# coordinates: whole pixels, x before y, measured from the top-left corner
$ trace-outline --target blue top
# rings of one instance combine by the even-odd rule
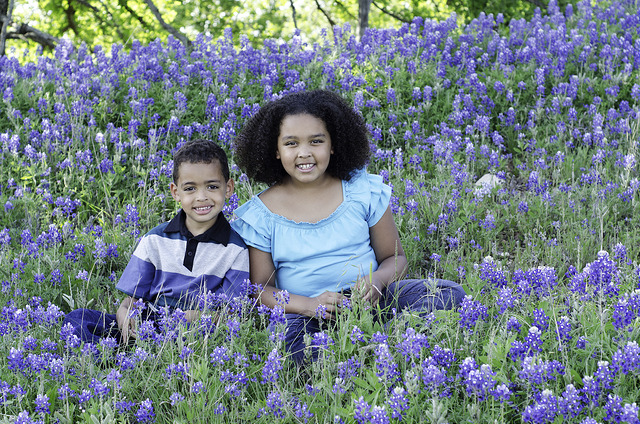
[[[390,187],[384,184],[380,176],[368,174],[362,169],[348,181],[342,181],[343,201],[330,216],[316,223],[296,222],[271,212],[257,195],[235,210],[236,220],[231,222],[232,227],[245,240],[246,244],[271,254],[276,271],[276,286],[291,293],[310,297],[314,297],[326,291],[336,292],[351,287],[360,277],[376,270],[378,266],[370,240],[369,228],[376,224],[388,208],[391,192]]]
[[[127,295],[163,306],[179,307],[183,309],[198,309],[198,295],[208,292],[227,295],[230,299],[241,294],[244,281],[249,279],[249,266],[248,249],[237,233],[233,231],[221,212],[214,225],[204,233],[194,237],[185,226],[185,214],[183,210],[170,221],[159,225],[143,236],[136,248],[116,287]]]

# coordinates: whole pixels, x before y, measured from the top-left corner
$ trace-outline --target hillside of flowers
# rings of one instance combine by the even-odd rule
[[[560,11],[554,2],[530,20],[504,22],[502,16],[482,15],[464,27],[454,17],[441,22],[419,19],[395,29],[370,29],[360,41],[349,27],[337,27],[318,44],[306,44],[296,35],[255,48],[243,37],[236,47],[231,33],[220,39],[198,38],[189,52],[176,40],[93,49],[64,43],[35,62],[22,63],[15,57],[0,57],[0,422],[21,423],[131,422],[150,423],[244,422],[267,423],[639,423],[640,393],[640,231],[638,157],[640,146],[640,13],[634,0],[583,2]],[[318,360],[301,369],[288,360],[281,338],[281,310],[255,307],[248,281],[245,296],[227,302],[204,294],[199,322],[186,326],[182,310],[164,313],[159,331],[141,321],[134,345],[122,348],[110,337],[95,345],[82,343],[61,324],[64,314],[80,306],[114,313],[122,298],[114,287],[141,235],[178,211],[168,191],[174,150],[189,138],[211,138],[228,150],[237,190],[224,211],[231,220],[235,208],[266,187],[251,182],[233,163],[233,140],[245,121],[266,102],[285,93],[324,87],[339,92],[363,115],[369,127],[372,152],[369,172],[380,174],[393,189],[391,205],[410,264],[409,277],[433,276],[461,282],[468,294],[459,309],[417,317],[400,311],[388,326],[375,322],[369,306],[356,299],[322,332],[308,336],[307,345],[319,350]]]

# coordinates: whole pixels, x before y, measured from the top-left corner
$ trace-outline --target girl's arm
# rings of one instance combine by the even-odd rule
[[[252,283],[260,285],[263,288],[257,296],[263,305],[273,308],[278,304],[274,294],[282,291],[275,286],[275,269],[271,254],[249,246],[250,268],[250,279]],[[326,306],[326,311],[325,318],[332,319],[345,298],[342,294],[328,291],[314,298],[289,293],[289,301],[284,307],[286,313],[293,313],[311,317],[315,317],[317,308],[321,305]]]
[[[407,269],[407,259],[401,244],[398,231],[389,206],[382,217],[375,225],[370,228],[370,240],[376,256],[376,259],[379,265],[377,270],[371,274],[371,282],[368,275],[362,277],[359,287],[363,294],[363,299],[375,303],[379,300],[383,288],[392,282],[397,281],[402,279],[406,273]]]

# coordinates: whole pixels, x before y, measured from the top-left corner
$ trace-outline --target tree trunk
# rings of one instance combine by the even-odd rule
[[[2,19],[0,30],[0,56],[4,56],[7,36],[8,26],[10,25],[12,17],[12,13],[14,5],[14,0],[0,0],[0,16]]]
[[[359,12],[358,16],[359,22],[359,37],[361,40],[368,26],[369,14],[371,6],[372,0],[358,0],[359,8]]]

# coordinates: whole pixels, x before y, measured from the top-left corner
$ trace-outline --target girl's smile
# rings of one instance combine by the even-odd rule
[[[305,184],[323,181],[326,177],[325,172],[328,166],[333,152],[331,138],[324,122],[320,119],[308,114],[285,115],[281,123],[277,147],[276,157],[281,161],[282,165],[292,181]]]

